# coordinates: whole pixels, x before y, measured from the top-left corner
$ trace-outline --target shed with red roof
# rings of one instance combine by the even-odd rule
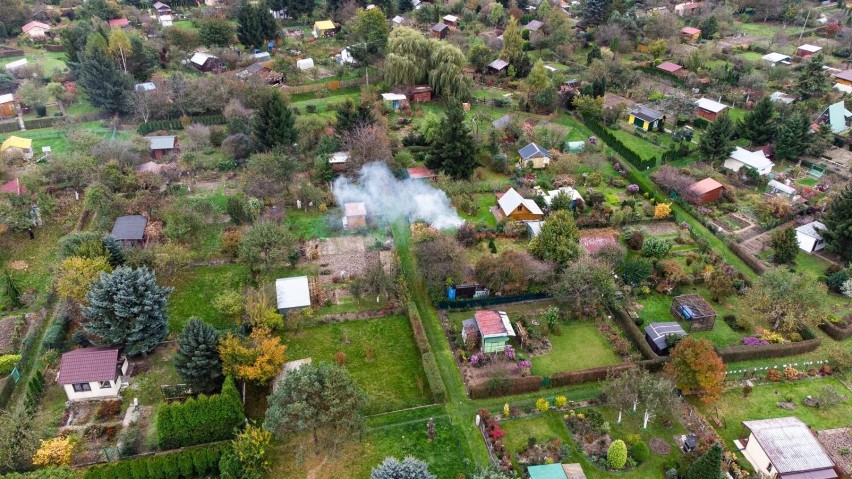
[[[473,318],[463,321],[462,336],[465,342],[469,336],[474,334],[478,339],[482,353],[494,353],[504,351],[509,341],[510,337],[516,336],[515,332],[508,317],[507,313],[500,311],[486,310],[488,311],[476,311]]]

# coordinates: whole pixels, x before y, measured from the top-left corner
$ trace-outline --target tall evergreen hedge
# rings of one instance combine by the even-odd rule
[[[231,439],[234,435],[235,429],[242,425],[244,421],[243,407],[233,379],[229,376],[224,382],[221,394],[209,396],[200,395],[185,402],[165,405],[160,408],[157,415],[158,446],[162,449],[171,449]]]
[[[212,446],[163,454],[154,455],[119,461],[92,467],[86,470],[82,479],[191,479],[218,475],[218,464],[224,448],[228,445],[221,444]]]

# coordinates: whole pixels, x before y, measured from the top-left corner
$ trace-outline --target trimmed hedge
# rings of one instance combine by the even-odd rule
[[[425,354],[430,352],[430,346],[416,306],[414,302],[408,302],[408,313],[415,341],[421,354]]]
[[[615,374],[619,374],[633,367],[633,363],[623,363],[618,365],[593,368],[579,371],[565,372],[556,373],[550,376],[550,383],[551,387],[557,387],[582,384],[588,382],[605,380],[610,373]]]
[[[646,160],[642,158],[619,139],[613,135],[611,131],[594,120],[587,118],[583,118],[583,124],[600,138],[619,155],[636,167],[640,169],[656,166],[657,157]]]
[[[39,118],[31,120],[25,120],[24,123],[26,129],[28,130],[46,128],[50,128],[63,121],[65,117],[46,117],[44,118]]]
[[[757,346],[741,345],[718,349],[717,352],[725,363],[753,360],[778,358],[807,353],[816,350],[822,341],[818,338],[814,338],[797,342],[793,342],[763,345]]]
[[[0,133],[4,133],[13,132],[19,131],[20,129],[18,124],[17,121],[12,122],[0,123]]]
[[[634,344],[640,351],[645,359],[652,360],[660,358],[653,350],[647,342],[644,334],[628,315],[626,311],[621,306],[617,305],[610,308],[615,318]]]
[[[149,479],[191,479],[202,477],[218,476],[220,459],[225,448],[225,444],[216,445],[142,457],[109,463],[92,467],[85,471],[83,479],[112,479],[116,478]]]
[[[822,322],[819,326],[823,331],[835,340],[842,341],[851,337],[852,337],[852,319],[847,320],[849,325],[844,328],[837,325],[833,323],[827,322]]]
[[[165,130],[182,130],[184,126],[180,119],[169,119],[167,120],[155,120],[141,123],[137,129],[137,133],[144,136],[154,131]],[[215,125],[228,123],[223,115],[203,115],[205,116],[190,117],[190,124]]]
[[[159,449],[170,449],[231,439],[234,435],[235,431],[244,421],[243,406],[232,377],[227,377],[224,383],[220,394],[210,396],[200,395],[183,403],[175,403],[164,405],[159,409],[156,420]]]
[[[68,466],[62,467],[50,467],[43,469],[39,469],[23,473],[16,472],[0,475],[0,479],[73,479],[77,477]]]
[[[422,361],[424,369],[434,402],[439,403],[445,402],[447,398],[446,390],[439,371],[438,366],[433,354],[434,353],[427,352],[422,355]]]
[[[761,262],[757,260],[751,255],[746,252],[738,243],[732,241],[728,245],[729,249],[738,257],[757,273],[762,274],[766,272],[770,269]]]
[[[506,378],[498,384],[492,384],[486,383],[474,385],[469,388],[469,395],[471,399],[484,399],[499,396],[512,395],[540,391],[544,377],[539,376],[527,376],[523,377]]]

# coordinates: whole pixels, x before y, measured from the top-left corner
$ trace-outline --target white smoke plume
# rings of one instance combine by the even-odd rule
[[[390,222],[406,217],[413,221],[421,220],[438,229],[458,228],[463,222],[452,205],[445,192],[435,188],[425,181],[419,180],[400,180],[395,178],[385,163],[374,162],[364,165],[360,171],[356,182],[344,177],[337,178],[333,184],[333,193],[338,204],[342,207],[344,203],[363,202],[369,215]]]

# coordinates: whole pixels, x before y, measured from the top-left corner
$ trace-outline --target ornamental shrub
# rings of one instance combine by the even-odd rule
[[[555,403],[556,407],[561,408],[565,407],[566,406],[568,402],[567,397],[563,396],[557,396],[555,399]]]
[[[648,446],[644,442],[640,441],[632,445],[630,451],[630,455],[638,464],[642,464],[648,459],[650,452]]]
[[[616,469],[620,469],[624,467],[627,461],[627,448],[625,442],[621,439],[612,442],[607,452],[607,460],[611,468]]]
[[[4,376],[11,373],[17,363],[21,361],[21,354],[8,354],[6,355],[0,356],[0,376]]]
[[[548,411],[550,406],[548,401],[544,398],[539,398],[536,402],[536,408],[539,412],[544,413]]]

